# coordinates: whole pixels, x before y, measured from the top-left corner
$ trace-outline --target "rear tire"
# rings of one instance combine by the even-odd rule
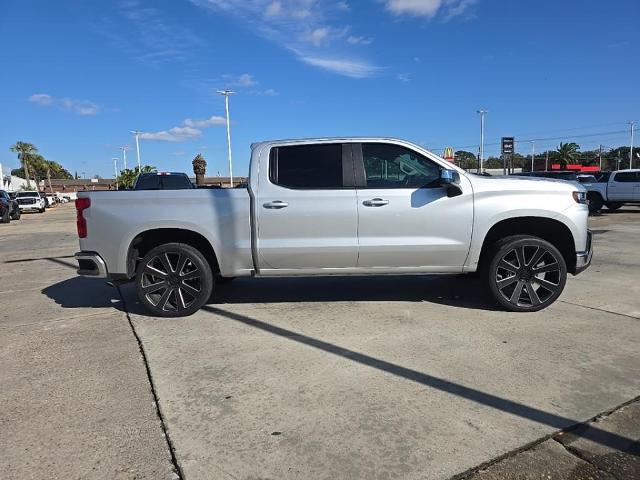
[[[617,202],[608,202],[604,205],[610,210],[613,211],[617,210],[623,206],[623,203]]]
[[[156,316],[163,317],[179,317],[191,315],[201,308],[209,300],[214,284],[214,278],[209,264],[201,252],[190,245],[178,243],[168,243],[154,248],[141,260],[137,268],[136,278],[137,292],[140,301],[150,313]]]
[[[485,273],[493,297],[504,309],[514,312],[534,312],[545,308],[555,302],[562,292],[566,283],[567,271],[566,263],[560,251],[550,243],[540,238],[527,235],[517,235],[504,238],[496,243],[492,252],[491,259]]]
[[[599,194],[590,192],[587,194],[589,213],[596,213],[602,209],[604,203],[602,198]]]

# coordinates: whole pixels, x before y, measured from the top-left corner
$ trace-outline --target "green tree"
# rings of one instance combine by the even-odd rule
[[[23,167],[24,173],[25,178],[27,182],[27,187],[31,188],[30,187],[29,166],[29,162],[30,158],[38,152],[37,148],[32,144],[26,142],[18,141],[10,147],[11,151],[18,154],[18,158]]]
[[[466,169],[477,169],[478,161],[476,155],[471,152],[465,151],[456,151],[454,155],[454,163],[461,168]]]
[[[566,168],[567,164],[571,164],[575,163],[580,148],[578,144],[574,143],[575,142],[565,143],[561,142],[556,150],[558,157],[562,169]]]

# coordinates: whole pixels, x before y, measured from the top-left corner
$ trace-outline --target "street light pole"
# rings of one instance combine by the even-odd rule
[[[116,183],[116,189],[119,190],[118,174],[117,167],[117,162],[118,158],[116,157],[112,157],[112,159],[114,163],[114,171]]]
[[[127,167],[126,152],[128,151],[129,147],[127,146],[121,146],[120,149],[123,153],[123,160],[124,168],[126,171]]]
[[[139,139],[139,135],[143,133],[142,131],[135,130],[133,131],[129,131],[135,135],[136,145],[137,157],[138,169],[138,173],[142,172],[141,171],[141,161],[140,156]]]
[[[634,129],[636,123],[635,121],[631,121],[629,122],[628,122],[630,126],[631,139],[630,152],[630,162],[629,167],[631,170],[633,163],[633,159]]]
[[[235,93],[235,92],[228,90],[221,90],[216,92],[225,97],[226,122],[227,130],[228,156],[230,181],[231,188],[233,188],[233,183],[232,160],[231,144],[230,135],[230,126],[229,103],[229,96]]]
[[[531,141],[532,147],[532,151],[531,168],[531,172],[535,171],[534,170],[534,166],[535,148],[535,141]]]
[[[482,172],[484,164],[484,117],[488,110],[479,110],[476,112],[480,114],[480,155],[478,169],[478,173]]]

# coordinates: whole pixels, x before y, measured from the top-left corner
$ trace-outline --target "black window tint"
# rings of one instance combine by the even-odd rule
[[[184,175],[158,175],[154,174],[152,175],[144,175],[140,176],[135,187],[138,190],[145,190],[162,189],[166,190],[189,189],[193,186],[188,178]]]
[[[628,183],[640,181],[636,172],[620,172],[615,175],[614,181],[619,182],[623,182]]]
[[[439,186],[440,168],[437,164],[413,151],[400,146],[389,144],[362,144],[362,152],[367,188],[415,188]]]
[[[275,184],[291,188],[314,189],[343,188],[342,144],[319,144],[314,145],[287,146],[279,147],[272,151],[270,165],[270,180]]]

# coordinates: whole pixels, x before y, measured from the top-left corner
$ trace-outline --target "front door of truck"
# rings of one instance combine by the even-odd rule
[[[364,143],[360,146],[353,145],[358,202],[359,232],[359,267],[413,268],[419,271],[462,267],[466,259],[471,239],[473,220],[473,197],[471,187],[467,179],[461,176],[462,194],[448,198],[446,188],[440,185],[440,172],[443,167],[420,153],[400,145],[385,143]]]
[[[607,195],[609,201],[618,201],[622,202],[634,200],[634,191],[639,184],[640,179],[638,177],[637,173],[632,171],[622,171],[617,173],[609,180]]]
[[[357,262],[357,207],[356,194],[353,184],[353,169],[350,146],[337,143],[319,143],[321,144],[278,146],[270,149],[268,172],[261,172],[256,195],[255,209],[257,220],[257,246],[260,270],[300,270],[355,267]]]

